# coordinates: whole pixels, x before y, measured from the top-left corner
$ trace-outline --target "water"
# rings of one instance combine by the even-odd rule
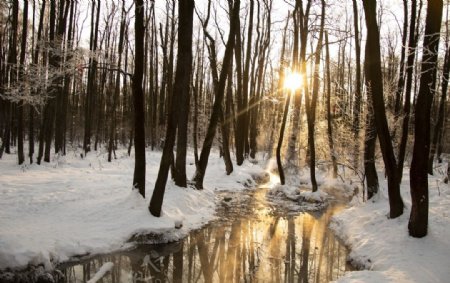
[[[336,279],[352,267],[346,263],[347,250],[327,227],[332,215],[343,208],[343,204],[332,204],[322,211],[291,214],[278,210],[274,204],[267,201],[265,188],[243,193],[222,193],[218,195],[220,205],[218,211],[218,220],[200,230],[191,232],[189,236],[182,241],[174,243],[153,245],[142,244],[131,250],[87,258],[75,263],[64,263],[57,268],[66,276],[66,282],[85,282],[92,278],[104,263],[113,262],[114,268],[104,276],[100,282],[248,282],[328,282]]]

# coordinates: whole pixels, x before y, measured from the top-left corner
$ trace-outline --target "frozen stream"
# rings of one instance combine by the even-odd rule
[[[222,192],[217,194],[219,205],[217,213],[218,219],[200,230],[193,231],[183,241],[166,244],[141,244],[131,250],[85,258],[75,262],[62,264],[57,268],[66,276],[66,282],[85,282],[93,278],[102,278],[100,282],[310,282],[328,282],[337,278],[352,267],[346,262],[347,250],[328,228],[331,215],[344,208],[344,205],[335,203],[320,211],[289,213],[280,209],[266,197],[267,189],[261,188],[238,193]]]

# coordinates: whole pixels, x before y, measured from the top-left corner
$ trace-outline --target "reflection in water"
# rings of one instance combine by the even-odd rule
[[[67,282],[80,282],[89,280],[105,262],[114,262],[114,269],[103,278],[101,282],[328,282],[341,276],[349,267],[346,263],[347,250],[327,228],[332,214],[343,207],[339,205],[333,205],[321,213],[305,213],[283,217],[278,215],[265,200],[265,190],[261,189],[247,198],[239,197],[223,205],[219,212],[222,220],[192,233],[181,242],[159,245],[141,245],[130,251],[91,258],[74,265],[66,265],[60,267],[66,277]],[[242,199],[246,199],[247,203],[241,203]]]

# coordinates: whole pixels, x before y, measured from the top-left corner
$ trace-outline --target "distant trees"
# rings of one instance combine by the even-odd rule
[[[78,1],[14,1],[0,2],[0,156],[16,152],[18,164],[26,164],[27,145],[29,162],[51,162],[53,149],[57,156],[64,155],[67,147],[79,152],[82,159],[93,151],[107,149],[109,163],[117,158],[115,151],[119,146],[127,147],[129,155],[134,145],[136,165],[132,184],[145,197],[145,148],[163,151],[160,167],[149,209],[153,215],[160,216],[169,169],[176,185],[187,188],[190,183],[186,170],[189,147],[193,150],[195,171],[191,184],[201,190],[211,151],[217,146],[225,164],[225,173],[230,174],[247,159],[271,158],[274,152],[282,184],[286,182],[283,164],[287,174],[301,174],[302,166],[308,164],[312,190],[321,189],[315,178],[316,171],[328,168],[332,177],[342,176],[346,167],[359,174],[369,199],[377,194],[379,187],[376,165],[381,150],[388,187],[391,219],[401,215],[404,209],[400,188],[404,168],[411,161],[411,189],[413,202],[409,234],[419,237],[426,235],[427,177],[424,168],[433,173],[433,164],[443,133],[450,67],[448,36],[443,54],[438,52],[442,0],[428,0],[427,18],[421,17],[423,1],[403,1],[403,22],[398,22],[398,31],[389,29],[389,34],[383,34],[386,14],[377,12],[377,1],[362,1],[366,27],[361,22],[361,8],[356,0],[349,9],[337,1],[281,1],[289,11],[284,21],[273,20],[273,0],[251,0],[243,2],[235,0],[207,1],[194,7],[194,1],[93,0],[82,4]],[[302,87],[291,92],[283,88],[283,81],[289,72],[300,73]],[[437,117],[432,131],[428,130],[430,117]],[[360,45],[365,39],[366,45],[363,57]],[[382,46],[385,37],[388,45],[385,51]],[[425,22],[425,33],[422,41],[422,27]],[[367,27],[367,39],[362,31]],[[282,36],[275,32],[283,30]]]

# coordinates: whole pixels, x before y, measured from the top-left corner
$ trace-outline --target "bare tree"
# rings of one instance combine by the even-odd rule
[[[443,5],[443,0],[429,0],[428,2],[423,49],[420,84],[415,107],[415,137],[412,162],[410,172],[410,185],[412,204],[408,227],[410,235],[414,237],[423,237],[427,235],[428,221],[428,207],[429,203],[428,194],[428,161],[430,149],[430,125],[431,107],[436,85],[436,67],[438,56],[438,52]]]

